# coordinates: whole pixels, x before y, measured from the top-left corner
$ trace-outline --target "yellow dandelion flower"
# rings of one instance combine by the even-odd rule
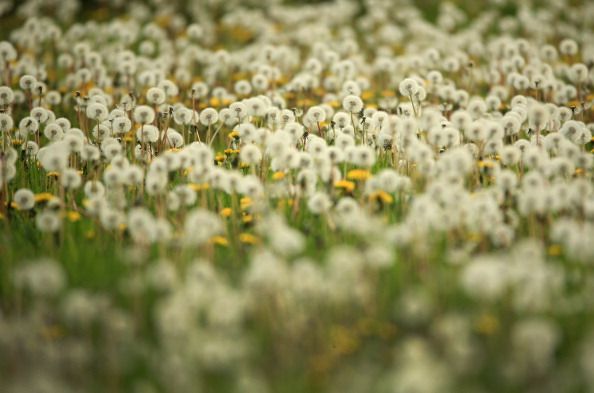
[[[482,315],[481,315],[475,323],[475,328],[478,333],[489,336],[497,333],[499,329],[500,325],[498,319],[491,314],[487,313]]]
[[[240,233],[239,238],[240,242],[245,244],[256,245],[260,243],[260,239],[257,237],[251,234],[247,233]]]
[[[207,183],[200,183],[202,184],[196,183],[192,183],[188,185],[192,190],[197,191],[209,190],[209,184]]]
[[[372,99],[374,95],[372,91],[364,91],[363,93],[362,91],[361,98],[363,100],[368,100]]]
[[[389,204],[393,203],[393,198],[391,195],[384,191],[380,190],[375,192],[370,195],[370,199],[380,201],[384,204]]]
[[[215,157],[215,160],[218,162],[223,162],[225,159],[225,155],[222,153],[217,153]]]
[[[478,164],[479,168],[492,168],[496,165],[495,164],[493,161],[489,160],[480,160],[482,161],[478,161]]]
[[[369,170],[361,169],[352,169],[354,170],[350,170],[347,174],[347,179],[358,181],[362,181],[366,180],[371,177],[371,174]]]
[[[549,246],[548,250],[547,250],[549,255],[552,256],[558,256],[561,254],[562,250],[561,246],[557,244],[552,244],[554,245]]]
[[[232,210],[232,209],[228,207],[226,208],[221,209],[219,213],[221,216],[226,218],[231,216],[233,211]]]
[[[468,240],[471,242],[480,242],[482,239],[483,238],[481,234],[476,232],[472,232],[468,234]]]
[[[344,189],[349,192],[353,192],[356,186],[356,185],[354,182],[346,180],[342,180],[335,182],[334,185],[336,188],[340,188]]]
[[[42,192],[44,193],[39,193],[35,195],[35,202],[37,203],[50,201],[56,197],[52,194],[47,192]]]
[[[49,177],[53,177],[55,178],[59,177],[59,173],[55,171],[50,171],[52,172],[48,172],[46,176]]]
[[[285,173],[280,171],[276,171],[272,176],[272,179],[276,181],[279,181],[284,179],[285,177]]]
[[[253,216],[248,214],[246,216],[245,214],[242,218],[243,223],[249,224],[249,223],[253,222]]]
[[[581,105],[579,100],[573,100],[569,102],[568,101],[567,106],[570,108],[575,108]]]
[[[337,326],[330,329],[330,340],[332,347],[338,354],[345,355],[350,354],[356,351],[360,344],[358,337],[350,330],[341,326]]]
[[[81,218],[81,216],[79,212],[75,211],[70,211],[66,212],[66,218],[71,222],[76,222],[80,220]]]
[[[234,130],[228,134],[227,137],[231,139],[236,138],[240,137],[239,136],[239,132],[236,130]],[[229,148],[228,150],[230,150]]]
[[[210,242],[213,244],[220,246],[227,247],[229,244],[228,240],[226,237],[222,236],[214,236],[210,238]]]
[[[251,198],[247,197],[244,197],[240,199],[240,206],[242,210],[244,210],[248,208],[252,205],[252,201]]]

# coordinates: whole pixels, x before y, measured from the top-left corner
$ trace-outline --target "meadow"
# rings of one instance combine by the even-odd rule
[[[451,393],[594,392],[594,2],[565,0],[512,2],[504,0],[472,1],[341,0],[318,2],[248,1],[131,1],[25,0],[0,3],[0,393],[133,392],[310,393]]]

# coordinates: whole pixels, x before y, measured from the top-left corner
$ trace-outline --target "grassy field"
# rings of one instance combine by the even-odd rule
[[[594,112],[593,6],[587,2],[550,3],[397,1],[277,2],[90,2],[18,1],[0,16],[0,259],[0,392],[191,392],[304,393],[591,392],[594,385],[594,245]]]

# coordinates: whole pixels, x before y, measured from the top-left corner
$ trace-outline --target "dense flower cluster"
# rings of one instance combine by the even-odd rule
[[[594,154],[594,3],[563,1],[511,3],[491,0],[485,11],[441,4],[432,23],[410,1],[336,1],[312,5],[284,5],[279,2],[199,1],[106,2],[126,18],[111,17],[107,7],[90,14],[98,20],[82,20],[84,1],[29,0],[0,4],[0,13],[15,13],[26,22],[10,31],[0,45],[0,378],[3,392],[131,391],[136,392],[370,392],[587,391],[594,383]]]

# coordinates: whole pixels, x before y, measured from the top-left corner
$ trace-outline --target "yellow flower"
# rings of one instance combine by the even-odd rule
[[[215,157],[215,159],[217,162],[221,162],[225,160],[225,155],[222,153],[217,153]]]
[[[276,171],[272,176],[272,179],[276,181],[277,181],[281,180],[285,178],[285,173],[280,171]]]
[[[370,199],[372,200],[376,200],[380,201],[384,204],[389,204],[393,203],[393,198],[391,195],[384,191],[380,190],[375,192],[370,195]]]
[[[221,100],[215,97],[212,97],[209,102],[211,106],[216,107],[220,106],[221,104]]]
[[[80,220],[81,218],[81,214],[76,211],[69,211],[67,212],[66,213],[66,218],[71,222],[75,222]]]
[[[339,354],[344,355],[350,354],[357,350],[360,344],[358,337],[350,330],[341,326],[337,326],[330,329],[330,340],[332,348]]]
[[[362,100],[369,100],[373,98],[373,92],[369,91],[364,91],[361,95]]]
[[[493,168],[495,165],[493,161],[487,160],[481,160],[483,161],[479,161],[478,164],[479,168]]]
[[[211,236],[210,242],[216,245],[227,247],[229,243],[226,237],[222,236],[213,236],[212,238]]]
[[[228,208],[225,208],[221,209],[219,213],[221,216],[226,218],[231,216],[232,214],[232,209],[227,207]]]
[[[362,181],[367,180],[371,175],[371,174],[368,170],[362,169],[352,169],[354,170],[350,170],[347,174],[347,178],[351,180]]]
[[[46,176],[49,177],[55,177],[55,178],[59,177],[59,173],[55,171],[51,171],[53,172],[48,172]]]
[[[349,192],[352,192],[355,188],[355,183],[347,180],[342,180],[335,182],[334,186],[337,188],[342,188]]]
[[[382,96],[387,97],[393,97],[395,96],[395,92],[391,90],[386,90],[382,91]]]
[[[482,239],[483,238],[481,234],[477,232],[472,232],[468,234],[468,240],[471,242],[480,242]]]
[[[488,313],[481,315],[478,319],[475,324],[475,330],[481,334],[489,336],[490,335],[496,334],[499,329],[499,322],[497,318],[491,314]]]
[[[47,192],[42,192],[44,193],[39,193],[35,195],[35,202],[37,203],[42,202],[46,202],[51,200],[55,198],[56,197],[52,194]]]
[[[574,108],[579,107],[580,103],[578,100],[573,100],[569,102],[568,101],[567,106],[570,108]]]
[[[240,233],[239,238],[240,242],[246,244],[255,245],[260,243],[260,239],[257,237],[251,234],[247,233]]]
[[[247,214],[242,217],[242,222],[247,224],[252,222],[253,220],[253,216],[248,214]]]
[[[233,131],[229,133],[227,137],[230,139],[237,138],[239,137],[239,132],[237,130],[233,130]]]
[[[188,185],[190,186],[189,187],[195,191],[199,191],[208,190],[209,188],[209,184],[207,183],[197,184],[199,183],[192,183]]]
[[[551,256],[558,256],[561,254],[562,250],[561,246],[557,244],[552,244],[548,249],[548,254]]]
[[[251,198],[247,197],[244,197],[240,199],[240,206],[242,210],[244,210],[248,208],[252,205],[252,201]]]
[[[155,19],[156,24],[163,28],[168,28],[166,27],[170,26],[171,21],[171,17],[169,14],[165,14],[163,15],[158,15]]]

